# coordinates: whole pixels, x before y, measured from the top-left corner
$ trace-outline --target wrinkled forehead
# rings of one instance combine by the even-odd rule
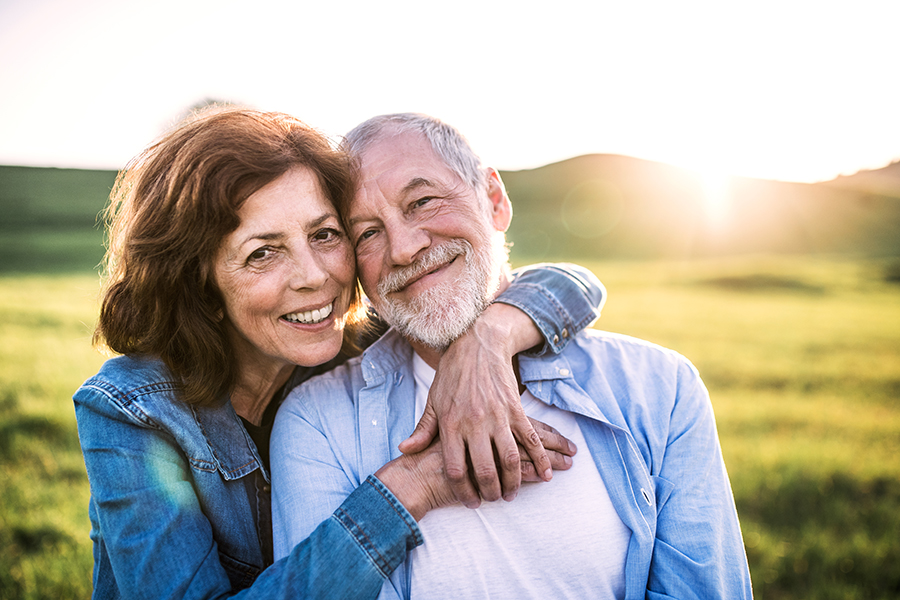
[[[422,133],[403,131],[384,134],[367,146],[357,158],[360,170],[360,183],[364,184],[373,180],[383,180],[401,176],[412,170],[426,168],[440,168],[449,169]]]
[[[390,201],[399,200],[408,189],[417,182],[428,181],[435,185],[449,188],[465,184],[456,172],[452,170],[434,150],[424,135],[418,132],[401,132],[384,136],[370,144],[357,158],[358,169],[357,190],[350,208],[351,216],[353,212],[359,209],[361,203],[374,197],[380,197]]]

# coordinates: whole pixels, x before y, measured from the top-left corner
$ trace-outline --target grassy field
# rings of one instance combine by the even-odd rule
[[[641,337],[681,351],[696,364],[710,389],[747,547],[757,599],[870,599],[900,597],[900,331],[900,285],[885,280],[890,265],[870,261],[746,258],[686,263],[646,262],[608,262],[588,264],[609,287],[609,299],[598,327]],[[88,487],[80,454],[70,396],[79,383],[97,369],[104,358],[90,348],[90,332],[95,313],[96,276],[10,276],[0,277],[0,468],[5,481],[0,492],[0,598],[88,598],[92,562],[87,511]]]

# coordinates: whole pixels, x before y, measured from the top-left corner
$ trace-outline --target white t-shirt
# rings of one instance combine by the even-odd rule
[[[526,391],[521,400],[527,414],[552,426],[576,444],[578,452],[569,471],[555,471],[552,481],[523,485],[514,501],[485,503],[473,511],[460,505],[431,511],[419,522],[425,542],[410,553],[412,598],[437,599],[507,598],[545,600],[549,598],[625,598],[625,560],[631,533],[616,513],[573,414],[545,404]],[[415,354],[416,418],[421,416],[435,372]]]

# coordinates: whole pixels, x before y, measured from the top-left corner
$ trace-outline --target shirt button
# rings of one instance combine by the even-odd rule
[[[377,424],[377,419],[373,419],[371,423],[372,423],[373,426],[376,426]]]
[[[561,334],[562,332],[562,336],[564,339],[568,338],[568,332],[566,328],[563,328]]]
[[[553,339],[553,343],[554,345],[559,343],[559,337],[558,335],[554,335]]]
[[[271,486],[267,484],[266,484],[262,486],[262,490],[267,493],[269,493],[271,490]]]
[[[569,376],[570,372],[568,369],[562,368],[564,369],[559,369],[559,375],[565,377]]]

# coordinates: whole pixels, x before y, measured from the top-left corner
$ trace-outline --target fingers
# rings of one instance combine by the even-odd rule
[[[501,498],[501,485],[497,470],[493,445],[489,437],[480,436],[469,440],[468,450],[472,468],[472,476],[477,490],[485,501],[492,502]]]
[[[402,452],[408,454],[416,453],[424,450],[431,444],[438,432],[438,423],[431,403],[427,403],[423,414],[410,437],[399,444],[398,449]]]
[[[505,434],[494,439],[494,447],[496,454],[496,463],[499,470],[500,484],[503,500],[512,501],[516,496],[521,483],[521,472],[519,447],[510,432],[506,430],[501,433]]]
[[[552,427],[540,421],[529,418],[530,423],[532,424],[543,448],[549,451],[555,451],[569,456],[573,456],[577,453],[577,449],[576,445]]]
[[[444,467],[444,472],[451,489],[456,499],[468,508],[477,508],[480,504],[480,496],[470,480],[466,458],[466,449],[459,434],[451,431],[441,433],[441,441],[443,449]]]
[[[552,477],[552,469],[542,440],[534,425],[539,423],[545,427],[550,427],[524,416],[524,412],[520,415],[525,418],[517,418],[510,424],[514,435],[519,444],[523,446],[535,470],[544,481],[549,481]]]
[[[520,469],[522,482],[541,482],[544,480],[538,476],[533,464],[529,459],[523,448],[519,447],[519,451],[521,459],[521,465]],[[554,451],[547,451],[551,466],[554,471],[561,471],[568,470],[573,465],[573,460],[571,456]]]

